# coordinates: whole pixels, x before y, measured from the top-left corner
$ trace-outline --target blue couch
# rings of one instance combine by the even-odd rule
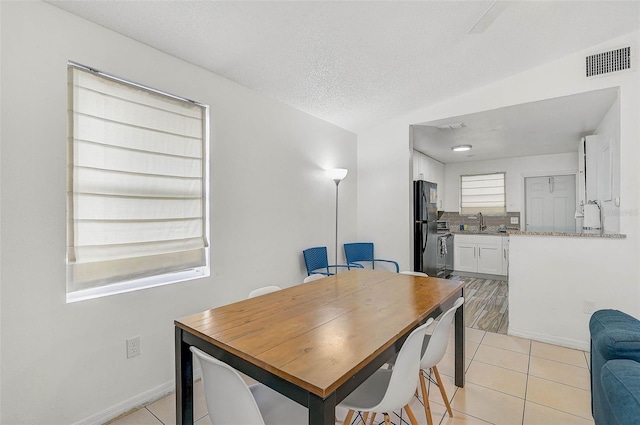
[[[592,315],[589,325],[591,338],[591,392],[592,412],[596,425],[640,425],[640,321],[626,314],[616,310],[599,310]]]

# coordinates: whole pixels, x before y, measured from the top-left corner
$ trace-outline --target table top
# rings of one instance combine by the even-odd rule
[[[461,290],[463,283],[456,281],[361,269],[351,271],[216,308],[176,320],[176,326],[321,397],[326,397],[367,364],[431,314],[436,309]]]

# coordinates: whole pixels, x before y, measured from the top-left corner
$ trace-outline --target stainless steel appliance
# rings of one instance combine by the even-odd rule
[[[433,276],[441,278],[447,278],[452,274],[453,268],[453,257],[454,249],[453,245],[454,237],[451,233],[438,234],[437,253],[437,267],[436,272]]]
[[[440,233],[445,233],[450,231],[450,222],[447,220],[437,220],[437,231]]]
[[[430,276],[437,276],[438,261],[437,248],[438,243],[437,226],[437,184],[422,180],[414,181],[414,270],[426,273]]]

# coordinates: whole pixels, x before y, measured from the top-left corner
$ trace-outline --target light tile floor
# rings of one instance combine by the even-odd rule
[[[526,425],[586,425],[594,423],[590,412],[589,353],[515,337],[466,328],[466,385],[463,389],[453,386],[453,337],[443,360],[438,366],[455,416],[449,418],[439,391],[433,386],[429,397],[433,414],[434,424],[447,425],[467,424]],[[111,422],[111,425],[175,425],[175,396],[170,395],[143,408]],[[195,409],[196,425],[211,425],[205,406],[202,384],[199,380],[195,386]],[[427,423],[422,405],[419,400],[413,399],[411,406],[421,425]],[[338,419],[344,419],[345,411],[338,409],[337,414]],[[396,415],[393,419],[395,424],[404,423]]]

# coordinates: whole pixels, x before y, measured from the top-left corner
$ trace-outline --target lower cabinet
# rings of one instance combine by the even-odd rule
[[[503,249],[503,236],[479,235],[464,235],[456,234],[454,237],[454,271],[496,275],[506,275],[507,273],[505,266],[506,253]]]
[[[477,272],[477,244],[473,243],[458,242],[458,235],[454,235],[454,271],[473,272]]]
[[[502,243],[503,259],[503,263],[502,261],[503,267],[503,275],[508,275],[509,257],[509,243],[510,239],[507,237],[503,237]]]

